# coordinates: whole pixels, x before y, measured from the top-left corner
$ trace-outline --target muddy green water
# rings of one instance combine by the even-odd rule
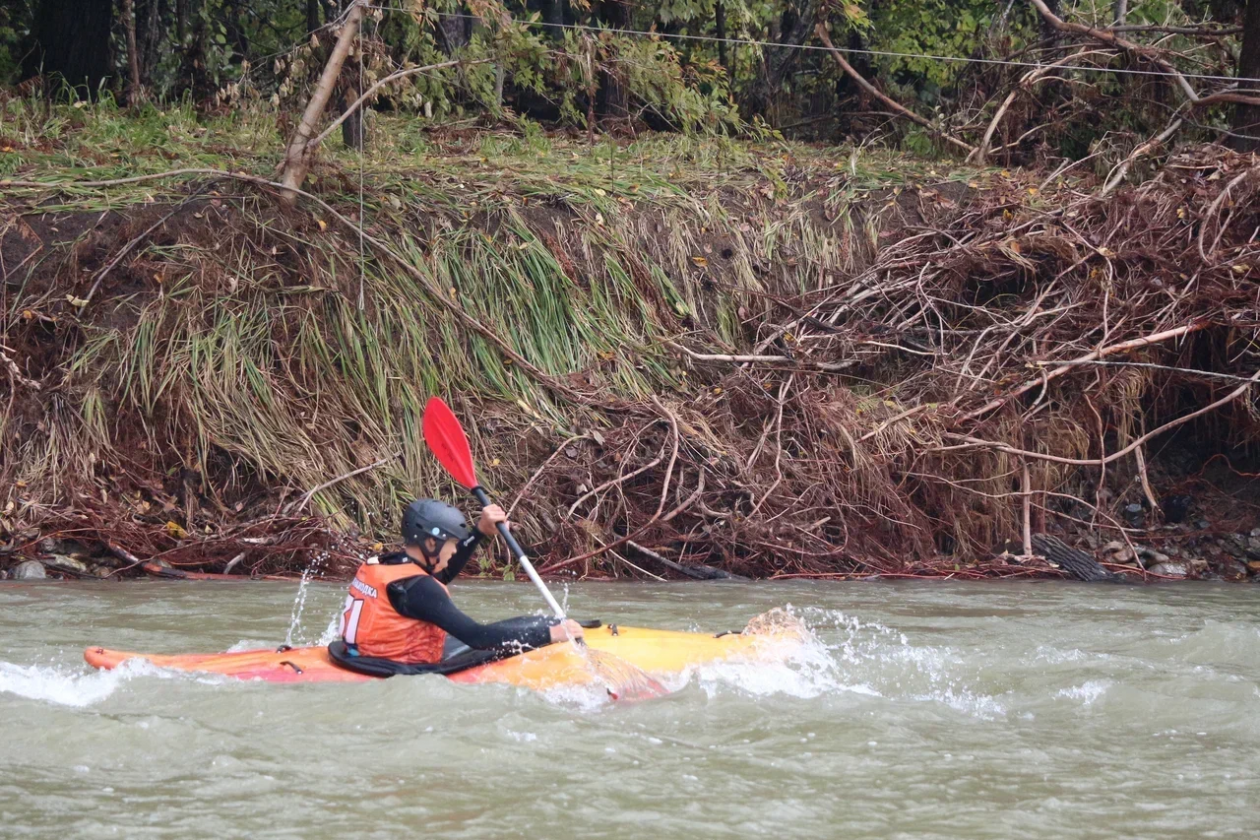
[[[1257,837],[1260,827],[1260,590],[1242,586],[1095,587],[1060,584],[781,584],[584,585],[568,593],[574,615],[678,629],[738,629],[751,615],[790,603],[818,638],[794,663],[768,668],[726,665],[694,674],[668,699],[632,706],[613,706],[588,696],[551,697],[499,686],[460,686],[436,677],[400,678],[373,684],[280,686],[157,672],[91,673],[79,658],[87,644],[173,653],[278,644],[287,637],[296,587],[282,584],[0,584],[0,837],[493,838],[502,837],[1098,838]],[[457,601],[483,619],[535,610],[537,597],[524,585],[465,583],[453,588]],[[338,586],[312,585],[294,641],[314,641],[323,634],[343,597]]]

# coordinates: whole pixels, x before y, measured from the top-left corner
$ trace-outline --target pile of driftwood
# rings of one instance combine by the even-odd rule
[[[1260,376],[1260,162],[1212,146],[1176,157],[1146,185],[1101,197],[1047,185],[974,195],[966,210],[904,232],[866,270],[777,303],[745,352],[714,354],[680,338],[677,355],[712,383],[698,399],[657,400],[630,410],[611,433],[567,441],[542,463],[523,494],[520,511],[553,559],[543,567],[550,573],[667,572],[656,557],[764,576],[803,574],[1028,574],[1007,560],[1036,554],[1032,535],[1045,530],[1100,530],[1125,540],[1132,531],[1122,513],[1135,505],[1157,524],[1165,494],[1149,466],[1150,451],[1180,431],[1218,453],[1252,443],[1260,430],[1256,383]]]

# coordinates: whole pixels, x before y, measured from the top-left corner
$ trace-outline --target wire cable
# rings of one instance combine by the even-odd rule
[[[528,27],[563,29],[623,36],[719,44],[753,46],[761,48],[794,49],[805,51],[828,52],[828,47],[812,44],[799,44],[761,40],[659,32],[655,31],[600,27],[576,24],[560,24],[543,21],[516,21]],[[924,59],[952,63],[965,63],[1030,68],[1045,68],[1045,64],[1001,59],[954,56],[836,47],[837,51],[845,54],[884,57]],[[1079,66],[1073,69],[1092,72],[1173,78],[1173,74],[1163,71],[1121,68]],[[1260,79],[1192,73],[1181,73],[1182,78],[1209,81],[1260,84]],[[474,20],[481,20],[478,16],[459,13],[426,12],[444,18]],[[365,3],[364,7],[370,9],[410,13],[415,10],[406,8]]]

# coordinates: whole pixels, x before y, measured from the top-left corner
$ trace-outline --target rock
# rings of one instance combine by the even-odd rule
[[[43,564],[36,560],[28,560],[21,563],[11,571],[11,578],[15,580],[25,580],[46,579],[47,575]]]
[[[1114,562],[1124,564],[1136,564],[1137,560],[1137,556],[1132,548],[1125,546],[1113,555],[1111,559]]]
[[[1145,511],[1141,504],[1135,503],[1131,503],[1123,509],[1122,514],[1129,525],[1136,528],[1141,526],[1145,519]]]
[[[1248,537],[1245,547],[1245,553],[1248,558],[1252,560],[1260,560],[1260,536],[1255,535],[1255,531],[1252,531],[1253,535]]]
[[[1139,553],[1142,558],[1149,561],[1152,564],[1161,564],[1166,563],[1171,559],[1168,555],[1147,547],[1139,547]]]
[[[1240,558],[1246,556],[1246,540],[1242,534],[1231,534],[1221,538],[1220,545],[1223,552],[1234,557]]]
[[[99,578],[106,578],[110,576],[114,570],[109,566],[102,564],[98,564],[90,567],[89,570],[92,575]]]
[[[1188,573],[1187,565],[1183,563],[1166,562],[1156,564],[1148,569],[1151,573],[1164,576],[1173,577],[1185,577]]]
[[[1108,553],[1117,553],[1127,548],[1127,546],[1122,542],[1118,540],[1114,540],[1107,543],[1102,550]]]
[[[60,569],[80,574],[90,574],[87,565],[80,561],[70,556],[58,554],[53,554],[47,562],[47,564]]]
[[[1260,538],[1260,527],[1252,529],[1249,533],[1249,536],[1253,538]]]
[[[1210,526],[1210,522],[1205,519],[1199,519],[1194,522],[1195,529],[1196,528],[1199,530],[1207,530]]]
[[[90,556],[88,549],[80,542],[73,540],[64,540],[52,538],[44,538],[38,542],[38,549],[42,554],[68,556],[76,558],[86,558]]]

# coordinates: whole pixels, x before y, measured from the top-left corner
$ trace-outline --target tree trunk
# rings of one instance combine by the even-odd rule
[[[176,9],[175,20],[176,28],[176,40],[179,48],[183,48],[188,29],[189,6],[190,0],[176,0]]]
[[[561,40],[563,36],[563,28],[565,24],[565,0],[543,0],[543,8],[544,22],[549,25],[546,27],[548,35],[552,40]]]
[[[435,33],[438,37],[440,50],[449,57],[468,44],[471,40],[473,23],[470,12],[467,6],[461,4],[458,8],[459,16],[443,16],[435,28]]]
[[[1042,38],[1052,44],[1057,43],[1060,37],[1060,31],[1054,27],[1052,23],[1043,16],[1039,16]],[[1062,18],[1061,7],[1061,0],[1045,0],[1045,4],[1055,16]]]
[[[1076,579],[1089,582],[1115,582],[1121,580],[1120,576],[1109,572],[1090,555],[1082,551],[1071,548],[1055,537],[1040,533],[1032,536],[1031,540],[1034,551],[1043,556],[1054,565],[1062,569]]]
[[[307,147],[326,106],[333,93],[343,65],[357,35],[364,8],[356,0],[344,22],[338,40],[294,135],[287,148],[281,182],[287,188],[302,188],[310,164]],[[296,204],[297,194],[293,192],[282,193],[282,200],[289,206]]]
[[[307,0],[306,5],[306,26],[308,33],[312,32],[319,28],[320,24],[320,0]]]
[[[364,146],[363,108],[361,106],[341,125],[343,143],[348,148],[362,151]],[[348,67],[346,82],[342,87],[342,91],[338,98],[337,109],[343,113],[353,103],[358,99],[361,94],[358,83],[359,71],[357,67]],[[348,78],[352,73],[354,78]]]
[[[613,69],[600,69],[600,91],[602,95],[602,106],[601,111],[603,117],[621,120],[629,116],[629,96],[614,62],[608,62]],[[629,21],[629,7],[623,0],[604,0],[600,6],[600,19],[612,29],[625,29]]]
[[[1243,31],[1238,72],[1238,78],[1260,79],[1260,0],[1249,0],[1243,15]],[[1260,105],[1236,105],[1233,123],[1233,128],[1236,133],[1248,136],[1233,138],[1233,146],[1241,151],[1253,151],[1260,150],[1260,129]],[[1246,89],[1260,89],[1260,83],[1245,83],[1240,83],[1240,87]]]
[[[122,8],[123,20],[126,36],[129,78],[126,96],[128,105],[134,106],[142,100],[143,95],[140,77],[134,4],[133,0],[122,0]]]
[[[732,72],[728,57],[728,46],[726,42],[727,35],[726,22],[726,12],[724,3],[719,1],[715,5],[715,17],[716,35],[718,39],[718,46],[719,62],[726,71],[728,78],[732,78]]]
[[[100,85],[110,75],[111,59],[108,34],[112,28],[113,0],[38,0],[33,15],[31,38],[33,45],[24,62],[24,76],[42,75],[61,78],[83,96],[95,95]],[[45,89],[51,92],[57,89],[57,85],[47,85]]]
[[[1127,0],[1116,0],[1115,5],[1114,24],[1118,26],[1126,23],[1128,4]]]
[[[166,5],[165,0],[147,0],[139,6],[137,25],[137,37],[140,74],[141,81],[146,90],[153,88],[153,71],[161,59],[160,48],[164,33],[162,23]]]

